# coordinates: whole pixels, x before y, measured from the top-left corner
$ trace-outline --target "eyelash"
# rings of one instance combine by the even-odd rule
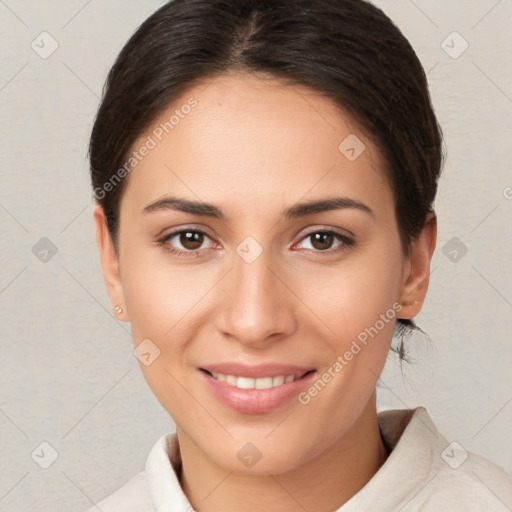
[[[172,246],[168,242],[177,236],[186,233],[198,233],[210,238],[211,238],[205,231],[196,228],[192,229],[185,228],[173,232],[166,235],[157,241],[158,245],[163,247],[170,253],[179,257],[198,257],[201,249],[190,251],[177,249]],[[304,235],[301,240],[302,241],[315,234],[320,234],[335,235],[333,236],[343,243],[334,250],[328,249],[324,251],[319,250],[305,249],[309,252],[317,253],[321,254],[325,253],[330,255],[339,253],[355,245],[355,241],[351,238],[335,231],[326,229],[325,230],[319,229],[318,230],[312,231]]]

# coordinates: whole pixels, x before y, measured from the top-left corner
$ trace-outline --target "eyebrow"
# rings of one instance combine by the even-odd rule
[[[318,213],[339,209],[356,209],[369,214],[373,217],[375,217],[373,210],[365,204],[359,201],[345,197],[333,197],[320,200],[314,200],[302,203],[298,203],[282,212],[281,214],[285,220],[296,218]],[[169,210],[179,211],[195,215],[209,217],[225,221],[227,218],[220,208],[212,204],[190,200],[169,196],[160,199],[148,205],[143,209],[143,213],[150,213]]]

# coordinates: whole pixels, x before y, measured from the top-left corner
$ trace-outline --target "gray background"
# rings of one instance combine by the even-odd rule
[[[0,144],[1,148],[0,199],[0,308],[4,332],[0,354],[0,510],[81,511],[116,489],[142,469],[149,450],[160,435],[175,428],[172,421],[150,392],[133,357],[129,325],[114,320],[104,287],[94,236],[86,154],[87,143],[106,74],[119,50],[139,24],[164,2],[152,0],[77,0],[57,1],[0,0]],[[427,70],[436,111],[444,130],[448,156],[436,205],[439,221],[438,247],[433,262],[430,292],[418,323],[430,335],[431,343],[419,335],[410,340],[417,364],[401,369],[392,355],[380,382],[379,409],[425,405],[440,431],[450,440],[485,456],[512,472],[512,445],[509,441],[512,422],[512,343],[512,246],[512,165],[510,161],[512,92],[511,49],[512,0],[381,0],[377,2],[410,39]],[[41,32],[49,32],[59,48],[49,57],[52,41]],[[470,47],[461,55],[466,40]]]

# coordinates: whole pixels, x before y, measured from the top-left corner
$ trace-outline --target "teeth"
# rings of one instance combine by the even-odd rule
[[[257,378],[238,377],[233,375],[228,375],[212,372],[213,377],[221,382],[225,382],[230,385],[242,389],[268,389],[279,386],[292,381],[301,377],[301,375],[293,375]]]
[[[235,386],[236,386],[237,382],[237,378],[235,376],[231,375],[226,375],[225,378],[225,382],[230,385]]]
[[[285,377],[286,376],[275,376],[274,378],[273,376],[272,383],[273,387],[276,386],[282,385],[284,383]]]

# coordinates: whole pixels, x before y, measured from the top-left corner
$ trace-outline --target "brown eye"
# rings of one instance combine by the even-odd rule
[[[188,256],[197,256],[202,249],[212,248],[215,244],[210,237],[203,231],[196,229],[181,229],[167,235],[158,241],[159,244],[165,247],[165,249],[174,254],[185,257]],[[212,241],[210,246],[203,247],[207,241]]]
[[[192,231],[184,231],[179,234],[179,241],[184,248],[191,251],[198,250],[202,245],[204,241],[204,234],[200,232]]]
[[[304,244],[305,241],[309,241],[310,247],[304,247],[304,248],[317,253],[325,252],[330,254],[347,249],[355,244],[355,242],[352,238],[337,232],[330,230],[320,230],[318,231],[312,232],[303,237],[301,244]]]
[[[315,234],[310,235],[312,242],[312,246],[316,249],[321,251],[329,249],[333,243],[335,238],[332,233],[326,232],[313,233]]]

